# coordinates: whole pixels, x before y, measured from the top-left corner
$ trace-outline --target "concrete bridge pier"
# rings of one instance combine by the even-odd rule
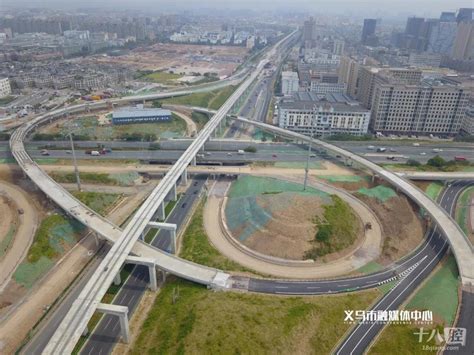
[[[183,173],[181,177],[181,185],[182,185],[186,186],[188,182],[188,177],[187,168]]]
[[[119,271],[114,278],[114,282],[113,280],[114,285],[120,285],[121,281],[121,278],[120,271]]]
[[[148,224],[149,227],[154,228],[163,229],[169,231],[172,242],[171,243],[171,254],[175,254],[177,249],[176,232],[177,228],[176,224],[165,223],[157,222],[150,221]]]
[[[196,166],[196,157],[193,157],[191,164],[192,166]]]
[[[128,344],[130,339],[129,329],[128,312],[128,307],[111,304],[98,303],[96,310],[101,313],[114,315],[119,317],[120,322],[120,326],[122,341]]]
[[[150,282],[149,286],[152,291],[156,291],[158,288],[156,269],[156,265],[153,259],[140,257],[129,256],[126,260],[126,263],[141,265],[147,266],[149,271],[149,276]]]

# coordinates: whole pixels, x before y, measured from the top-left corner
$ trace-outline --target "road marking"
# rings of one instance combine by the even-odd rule
[[[275,288],[280,289],[288,289],[288,286],[275,286]]]
[[[308,286],[307,289],[318,289],[321,287],[312,286]]]

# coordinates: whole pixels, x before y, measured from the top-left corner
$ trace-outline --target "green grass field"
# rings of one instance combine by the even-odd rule
[[[378,199],[379,201],[384,202],[393,197],[397,196],[396,192],[391,188],[382,185],[378,185],[378,186],[369,189],[367,188],[362,188],[357,191],[359,193],[366,196]]]
[[[128,136],[136,134],[145,136],[150,135],[154,135],[157,139],[164,138],[183,137],[186,131],[186,125],[185,121],[173,113],[170,120],[151,123],[115,125],[99,125],[98,116],[85,116],[74,118],[74,124],[73,131],[75,135],[86,137],[89,140],[109,140],[124,139]],[[66,123],[62,123],[46,126],[38,130],[40,134],[54,134],[64,136],[70,130]]]
[[[164,104],[168,104],[185,105],[202,107],[217,110],[230,96],[234,92],[236,88],[235,86],[229,86],[222,89],[217,90],[208,92],[202,92],[196,93],[189,95],[170,98],[159,100]]]
[[[75,191],[71,193],[82,202],[96,212],[101,215],[106,216],[111,207],[115,205],[122,196],[123,195],[111,193],[90,192],[82,191]]]
[[[203,217],[204,201],[202,201],[197,208],[186,230],[183,235],[182,246],[180,256],[185,259],[208,266],[230,271],[249,271],[249,270],[220,254],[209,242],[203,223]]]
[[[457,290],[459,285],[457,265],[452,255],[443,261],[441,266],[426,282],[413,296],[404,308],[408,310],[432,310],[435,321],[443,323],[442,327],[452,325],[454,320],[458,305],[458,299]],[[370,355],[381,354],[423,354],[430,353],[422,349],[422,345],[435,345],[434,340],[428,344],[426,335],[422,343],[418,343],[418,337],[412,333],[419,331],[419,326],[413,325],[388,325],[383,331],[375,344],[369,353]],[[439,323],[431,325],[423,325],[424,329],[430,331],[441,325]]]
[[[76,221],[59,214],[53,214],[43,219],[35,235],[34,240],[29,250],[26,258],[18,267],[13,275],[14,280],[19,284],[25,287],[30,288],[34,283],[38,279],[45,274],[64,253],[73,246],[82,235],[85,229],[83,225]]]
[[[438,182],[432,182],[434,183],[430,183],[426,189],[426,194],[434,200],[436,200],[438,196],[441,192],[444,186],[442,183]]]
[[[156,71],[152,73],[144,76],[142,79],[156,83],[167,84],[175,84],[179,83],[176,80],[182,77],[182,75],[173,73],[171,73],[164,71]]]
[[[456,220],[461,228],[467,236],[472,236],[471,228],[469,224],[469,218],[468,218],[470,211],[470,206],[471,200],[474,196],[474,187],[470,187],[463,192],[459,198],[457,203],[456,210]],[[471,240],[472,242],[472,237]]]
[[[365,309],[379,296],[379,291],[370,291],[339,296],[299,297],[281,297],[253,294],[226,292],[212,292],[199,285],[170,277],[158,296],[140,332],[131,354],[183,354],[187,353],[206,354],[278,354],[307,353],[324,354],[329,353],[339,339],[349,327],[343,320],[345,309]]]

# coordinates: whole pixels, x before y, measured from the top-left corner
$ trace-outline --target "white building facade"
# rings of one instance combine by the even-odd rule
[[[296,72],[288,71],[284,71],[281,75],[281,83],[282,87],[281,91],[283,95],[287,96],[291,95],[299,90],[299,82],[298,73]]]
[[[353,101],[343,101],[347,98],[343,95],[327,95],[331,97],[345,98],[342,100],[304,100],[284,101],[279,104],[278,109],[278,123],[280,127],[299,133],[311,136],[326,136],[338,134],[349,134],[359,136],[366,134],[368,132],[370,117],[370,110],[364,109]],[[311,98],[318,97],[316,95],[305,93],[301,93],[300,97],[304,95]]]

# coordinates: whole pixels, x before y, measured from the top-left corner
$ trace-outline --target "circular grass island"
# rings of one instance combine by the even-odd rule
[[[273,178],[249,176],[241,176],[237,181],[233,182],[227,194],[227,198],[223,207],[225,217],[224,221],[230,234],[235,240],[258,253],[278,258],[290,260],[303,260],[328,261],[341,257],[352,249],[364,236],[364,227],[360,218],[347,202],[340,197],[309,186],[305,191],[302,185]]]

